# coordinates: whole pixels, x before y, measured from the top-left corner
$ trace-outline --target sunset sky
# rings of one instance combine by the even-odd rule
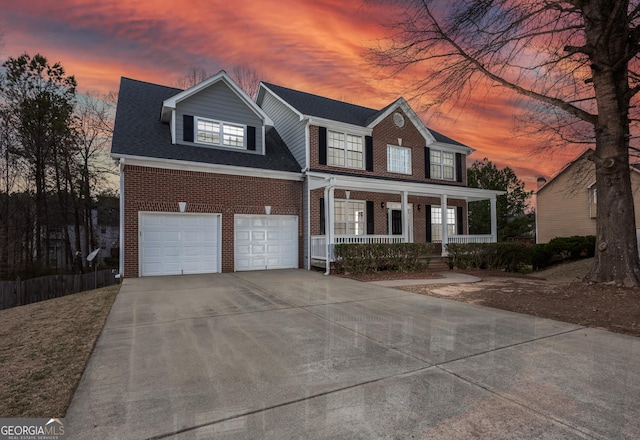
[[[382,108],[402,94],[411,78],[385,78],[365,59],[366,50],[390,32],[385,26],[398,11],[380,4],[363,6],[360,1],[328,0],[126,0],[103,1],[89,0],[36,0],[20,1],[0,0],[0,31],[4,34],[1,58],[40,53],[53,62],[59,61],[69,74],[75,75],[81,92],[91,91],[101,93],[117,90],[121,76],[172,86],[191,66],[202,66],[212,75],[223,69],[230,73],[235,66],[245,65],[259,72],[264,81],[373,108]],[[527,148],[535,143],[514,133],[514,105],[504,94],[494,91],[479,90],[466,105],[453,112],[442,112],[426,117],[419,102],[410,102],[428,126],[475,149],[470,159],[480,160],[487,157],[501,166],[511,166],[530,189],[534,189],[536,176],[550,176],[576,155],[575,149],[542,154],[530,153]]]

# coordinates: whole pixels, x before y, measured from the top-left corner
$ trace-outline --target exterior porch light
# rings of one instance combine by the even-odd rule
[[[421,206],[422,205],[418,204],[417,207],[418,212],[420,212],[421,208]]]
[[[179,212],[184,213],[186,209],[186,202],[178,202],[179,208]]]
[[[383,210],[385,206],[385,205],[384,201],[380,203],[380,206]]]

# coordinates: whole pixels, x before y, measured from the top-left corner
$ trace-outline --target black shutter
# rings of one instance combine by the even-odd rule
[[[373,144],[372,137],[370,136],[365,136],[365,152],[366,170],[369,171],[373,171]]]
[[[462,172],[463,172],[462,165],[462,154],[460,153],[456,153],[455,157],[456,161],[456,180],[457,182],[461,182],[463,181],[463,177]]]
[[[186,142],[194,142],[194,117],[189,115],[183,115],[183,140]]]
[[[374,223],[374,202],[372,201],[367,201],[366,204],[366,214],[367,234],[369,235],[373,235],[375,234]]]
[[[464,234],[463,221],[463,207],[458,206],[460,207],[457,207],[457,233],[458,235],[462,235]]]
[[[327,131],[326,127],[319,127],[319,137],[318,135],[319,143],[319,164],[323,165],[327,165]]]
[[[431,209],[431,205],[425,205],[426,223],[426,242],[432,242],[432,238]]]
[[[430,149],[427,147],[425,147],[425,156],[424,160],[425,166],[425,178],[430,179]]]
[[[319,198],[320,204],[320,210],[319,208],[320,216],[320,235],[324,235],[326,234],[325,229],[325,209],[324,198]]]
[[[247,150],[255,151],[256,149],[256,127],[252,126],[247,126]]]

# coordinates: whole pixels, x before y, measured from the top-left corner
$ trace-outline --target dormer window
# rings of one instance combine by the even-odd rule
[[[197,117],[196,120],[196,132],[195,141],[198,143],[223,146],[237,148],[245,148],[245,126]]]

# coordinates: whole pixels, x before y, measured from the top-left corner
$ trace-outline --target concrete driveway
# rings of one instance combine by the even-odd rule
[[[428,439],[511,438],[515,439],[632,438],[640,437],[640,339],[538,318],[430,297],[301,270],[287,270],[194,276],[126,279],[66,416],[66,430],[71,439],[298,439]]]

